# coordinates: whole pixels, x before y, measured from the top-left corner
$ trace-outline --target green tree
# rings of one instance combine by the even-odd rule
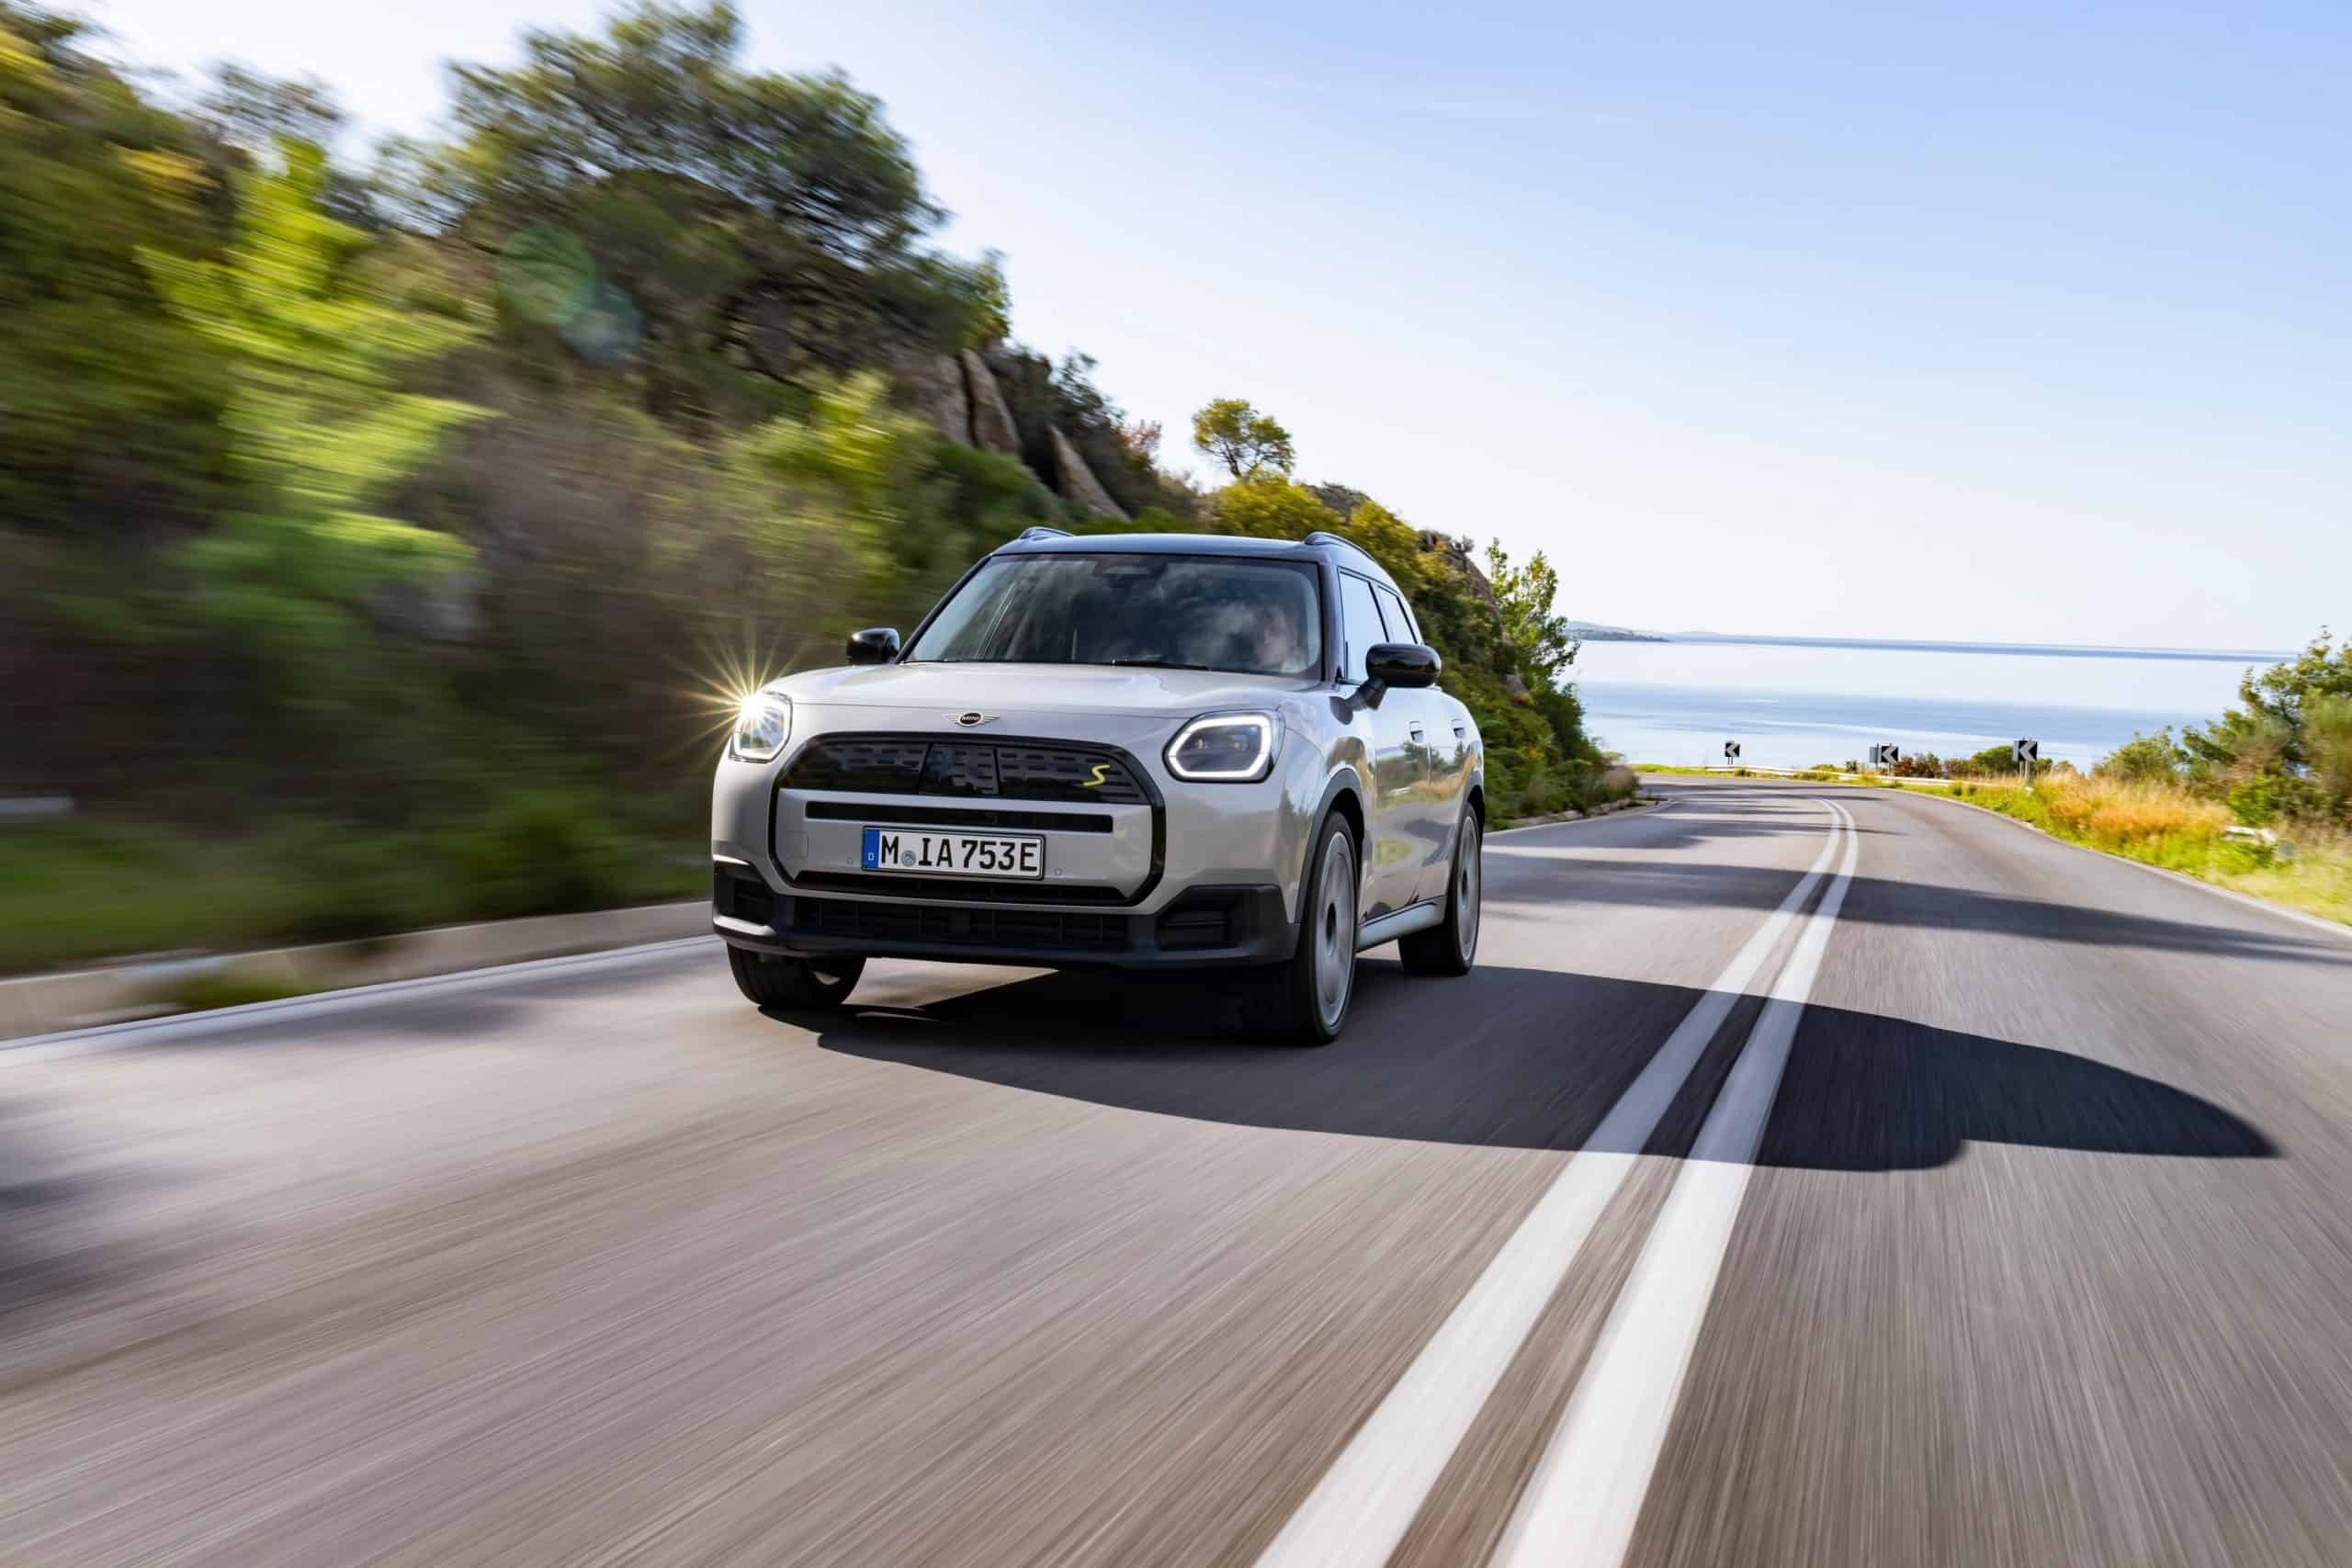
[[[194,118],[216,137],[255,157],[268,157],[280,141],[294,141],[323,148],[331,145],[347,119],[330,89],[316,78],[279,79],[237,62],[224,62],[212,67],[212,84],[199,98]]]
[[[145,102],[112,71],[79,50],[82,22],[0,0],[0,521],[12,527],[66,537],[147,535],[189,526],[218,500],[222,468],[224,378],[202,342],[164,310],[138,253],[147,246],[202,254],[218,242],[216,178],[188,127]]]
[[[1490,542],[1487,549],[1487,573],[1494,591],[1504,639],[1514,655],[1519,674],[1532,686],[1549,688],[1556,683],[1559,674],[1572,663],[1580,646],[1554,608],[1559,579],[1543,551],[1536,552],[1524,566],[1514,566],[1498,542]]]
[[[325,160],[314,146],[281,143],[281,167],[254,175],[243,191],[234,240],[219,260],[143,249],[141,257],[175,321],[207,344],[229,372],[229,465],[240,496],[238,506],[182,552],[196,613],[269,667],[271,690],[307,705],[351,708],[382,695],[362,680],[368,613],[386,608],[379,592],[394,583],[431,586],[467,563],[470,551],[458,537],[385,515],[379,505],[424,462],[449,432],[481,413],[467,404],[403,392],[398,377],[410,364],[446,353],[471,334],[469,322],[400,308],[355,285],[350,269],[367,237],[320,210]]]
[[[2337,649],[2324,628],[2296,659],[2248,674],[2240,682],[2239,704],[2211,724],[2185,730],[2181,743],[2201,773],[2239,779],[2266,770],[2290,775],[2300,773],[2312,761],[2305,743],[2305,716],[2311,705],[2329,697],[2352,696],[2352,641]]]
[[[984,350],[1001,344],[1009,336],[1011,329],[1011,297],[1001,252],[989,248],[971,269],[967,286],[969,308],[964,337],[956,346]]]
[[[1212,531],[1219,534],[1259,537],[1301,539],[1313,531],[1340,529],[1342,519],[1308,490],[1280,477],[1261,475],[1235,482],[1216,493],[1212,506]]]
[[[910,152],[876,100],[837,73],[775,73],[745,69],[741,20],[731,4],[693,7],[644,4],[616,16],[600,34],[531,31],[517,66],[458,66],[453,113],[460,136],[418,173],[430,198],[406,205],[402,221],[450,220],[466,236],[492,250],[543,228],[558,231],[582,253],[575,288],[535,297],[546,310],[509,314],[517,333],[552,333],[594,362],[634,367],[652,412],[700,421],[754,417],[779,406],[773,383],[812,383],[884,361],[908,343],[945,349],[985,342],[1003,332],[1007,307],[1001,269],[990,259],[965,265],[920,243],[944,218],[924,194]]]
[[[2338,693],[2323,693],[2307,698],[2304,705],[2301,744],[2312,778],[2329,800],[2331,809],[2341,818],[2352,818],[2352,696]]]
[[[2138,734],[2100,761],[2093,770],[2099,775],[2132,783],[2171,783],[2178,780],[2187,757],[2167,726],[2154,734]],[[1993,750],[2007,758],[2007,749],[1996,748]]]
[[[2018,770],[2009,743],[2000,743],[1984,749],[1967,757],[1952,760],[1948,771],[1956,775],[1991,775],[2013,773]]]
[[[1214,400],[1195,413],[1192,434],[1194,446],[1225,465],[1236,480],[1256,479],[1268,470],[1287,477],[1295,463],[1291,434],[1269,415],[1258,412],[1247,400],[1227,398]]]
[[[763,569],[778,573],[777,594],[793,592],[793,578],[833,586],[830,631],[878,619],[907,624],[933,601],[946,580],[977,555],[1053,513],[1052,497],[1018,460],[945,442],[925,421],[890,406],[885,378],[867,373],[819,388],[805,416],[777,418],[751,434],[739,445],[738,462],[763,492],[754,540]]]
[[[1350,511],[1343,527],[1344,534],[1366,550],[1390,574],[1409,600],[1421,598],[1430,585],[1432,570],[1430,555],[1423,549],[1419,533],[1378,502],[1366,497]]]

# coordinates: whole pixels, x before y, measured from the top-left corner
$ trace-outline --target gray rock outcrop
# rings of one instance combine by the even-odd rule
[[[1120,507],[1096,478],[1067,435],[1057,426],[1048,429],[1057,474],[1057,488],[1063,497],[1081,507],[1087,515],[1114,517],[1124,521],[1130,520],[1128,513]]]
[[[1496,608],[1497,603],[1491,583],[1471,554],[1467,542],[1435,530],[1421,530],[1419,536],[1422,551],[1439,555],[1447,565],[1463,576],[1475,594],[1490,608]]]
[[[914,354],[900,359],[895,367],[896,378],[908,406],[954,442],[968,444],[972,440],[970,403],[963,367],[956,356],[944,354]]]
[[[985,449],[1013,456],[1021,454],[1020,434],[991,370],[976,352],[965,350],[960,356],[970,405],[971,444]]]

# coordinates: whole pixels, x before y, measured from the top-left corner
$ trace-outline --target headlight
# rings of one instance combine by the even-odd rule
[[[728,748],[729,756],[747,761],[763,762],[774,760],[785,747],[790,734],[791,701],[781,694],[759,693],[744,699],[739,709]]]
[[[1170,772],[1180,779],[1193,782],[1250,782],[1262,779],[1270,773],[1281,734],[1280,721],[1269,712],[1203,716],[1187,723],[1167,747],[1164,759]]]

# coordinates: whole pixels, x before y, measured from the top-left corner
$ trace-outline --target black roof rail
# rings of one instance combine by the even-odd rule
[[[1385,571],[1362,545],[1351,539],[1327,530],[1316,530],[1306,535],[1304,543],[1335,545],[1353,551],[1370,562],[1385,576]]]
[[[1040,525],[1025,528],[1017,537],[1016,542],[1052,538],[1074,537],[1070,531],[1051,526]]]

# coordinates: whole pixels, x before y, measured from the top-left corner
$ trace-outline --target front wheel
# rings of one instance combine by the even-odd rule
[[[835,1008],[843,1003],[859,980],[865,962],[863,957],[807,959],[729,947],[729,960],[733,977],[745,998],[763,1009],[817,1010]]]
[[[1292,958],[1272,975],[1276,1036],[1299,1045],[1322,1045],[1336,1038],[1344,1024],[1355,978],[1359,876],[1354,837],[1345,818],[1335,812],[1323,818],[1309,856],[1297,943]]]
[[[1478,935],[1482,886],[1482,827],[1475,810],[1466,805],[1457,835],[1444,919],[1437,926],[1405,936],[1398,941],[1400,958],[1408,972],[1419,975],[1456,976],[1469,973],[1475,960]]]

